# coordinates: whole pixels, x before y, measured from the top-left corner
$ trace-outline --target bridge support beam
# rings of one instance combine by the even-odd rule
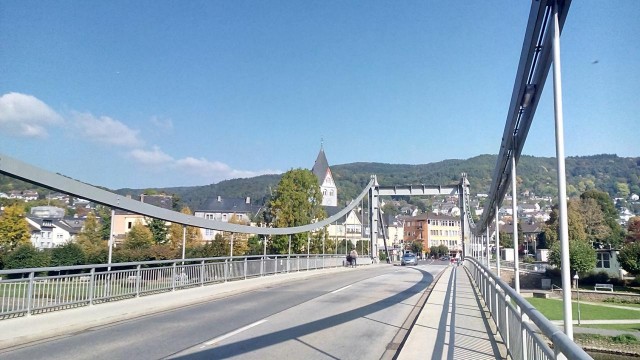
[[[560,44],[559,9],[558,3],[556,0],[553,5],[552,17],[553,33],[552,51],[553,53],[553,77],[554,99],[555,131],[558,185],[559,228],[559,232],[561,255],[561,274],[563,293],[564,329],[567,336],[573,340],[572,306],[571,299],[571,285],[569,247],[566,187],[565,159],[564,144],[563,111],[560,52]]]
[[[519,241],[518,236],[518,224],[517,201],[517,193],[516,172],[516,168],[515,151],[512,151],[511,160],[511,176],[512,198],[512,212],[513,234],[514,264],[514,288],[517,293],[520,294],[520,280],[518,250]]]

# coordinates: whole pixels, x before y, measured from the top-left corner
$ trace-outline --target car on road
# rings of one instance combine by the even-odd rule
[[[417,265],[417,258],[415,254],[410,252],[407,252],[402,256],[401,263],[402,266],[407,265]]]

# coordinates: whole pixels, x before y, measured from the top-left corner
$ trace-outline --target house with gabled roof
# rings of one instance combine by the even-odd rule
[[[112,221],[113,223],[113,235],[115,243],[118,244],[123,242],[127,234],[136,222],[139,221],[144,225],[148,224],[145,216],[122,210],[115,209]],[[173,199],[171,195],[160,194],[156,195],[150,195],[140,194],[140,201],[151,205],[171,210],[173,207]]]
[[[250,224],[253,218],[262,210],[262,206],[252,204],[250,197],[242,198],[225,198],[218,196],[207,201],[203,207],[194,211],[194,216],[207,219],[224,222],[228,222],[233,217],[242,222]],[[216,235],[222,231],[210,229],[199,229],[201,230],[204,241],[213,241]]]
[[[32,207],[30,214],[26,218],[31,234],[31,241],[34,247],[41,250],[47,248],[53,248],[74,240],[75,236],[80,230],[71,226],[63,220],[64,214],[64,209],[51,206]]]

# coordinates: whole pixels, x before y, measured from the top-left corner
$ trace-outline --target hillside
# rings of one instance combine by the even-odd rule
[[[493,170],[497,159],[496,155],[481,155],[465,160],[446,160],[434,163],[417,165],[373,163],[354,163],[331,166],[339,193],[339,201],[343,203],[356,197],[368,182],[372,174],[377,175],[380,185],[401,185],[414,184],[445,185],[458,183],[461,173],[467,172],[472,193],[487,193],[490,187]],[[590,156],[570,157],[566,158],[567,188],[569,195],[578,195],[587,189],[592,188],[607,192],[613,197],[618,196],[625,191],[640,194],[640,158],[624,158],[613,155],[596,155]],[[280,175],[264,175],[252,178],[228,180],[205,186],[163,188],[153,190],[177,195],[193,210],[199,209],[206,200],[219,195],[225,197],[250,197],[254,203],[263,203],[269,196],[271,189],[276,188]],[[518,177],[520,191],[529,190],[538,195],[555,196],[557,191],[556,182],[556,158],[522,156],[518,165]],[[4,176],[0,175],[0,193],[15,190],[34,189],[32,185]],[[146,189],[119,189],[114,192],[136,197]]]

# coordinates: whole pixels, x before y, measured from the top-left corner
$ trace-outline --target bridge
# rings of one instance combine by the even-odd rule
[[[288,228],[270,228],[239,225],[190,216],[151,206],[33,166],[0,154],[0,173],[108,206],[187,226],[266,236],[312,232],[337,220],[368,196],[371,250],[376,248],[379,235],[385,240],[379,209],[379,197],[396,194],[419,195],[456,195],[460,201],[463,245],[463,264],[456,266],[430,259],[414,267],[401,267],[378,263],[375,250],[355,268],[343,267],[343,259],[331,254],[297,254],[197,259],[184,259],[139,263],[112,263],[80,267],[43,268],[0,271],[0,275],[12,278],[1,280],[3,328],[0,338],[1,354],[7,358],[266,358],[290,356],[298,358],[414,358],[418,356],[437,358],[590,359],[589,355],[573,342],[564,159],[560,49],[560,34],[568,13],[571,0],[533,0],[521,55],[489,195],[481,218],[475,223],[469,213],[469,180],[463,173],[458,184],[382,187],[374,175],[357,199],[332,217],[310,224]],[[562,332],[520,296],[518,259],[514,261],[515,285],[512,289],[490,268],[488,230],[509,187],[512,191],[514,213],[517,205],[515,176],[518,162],[549,71],[553,65],[556,135],[564,313],[564,324]]]

